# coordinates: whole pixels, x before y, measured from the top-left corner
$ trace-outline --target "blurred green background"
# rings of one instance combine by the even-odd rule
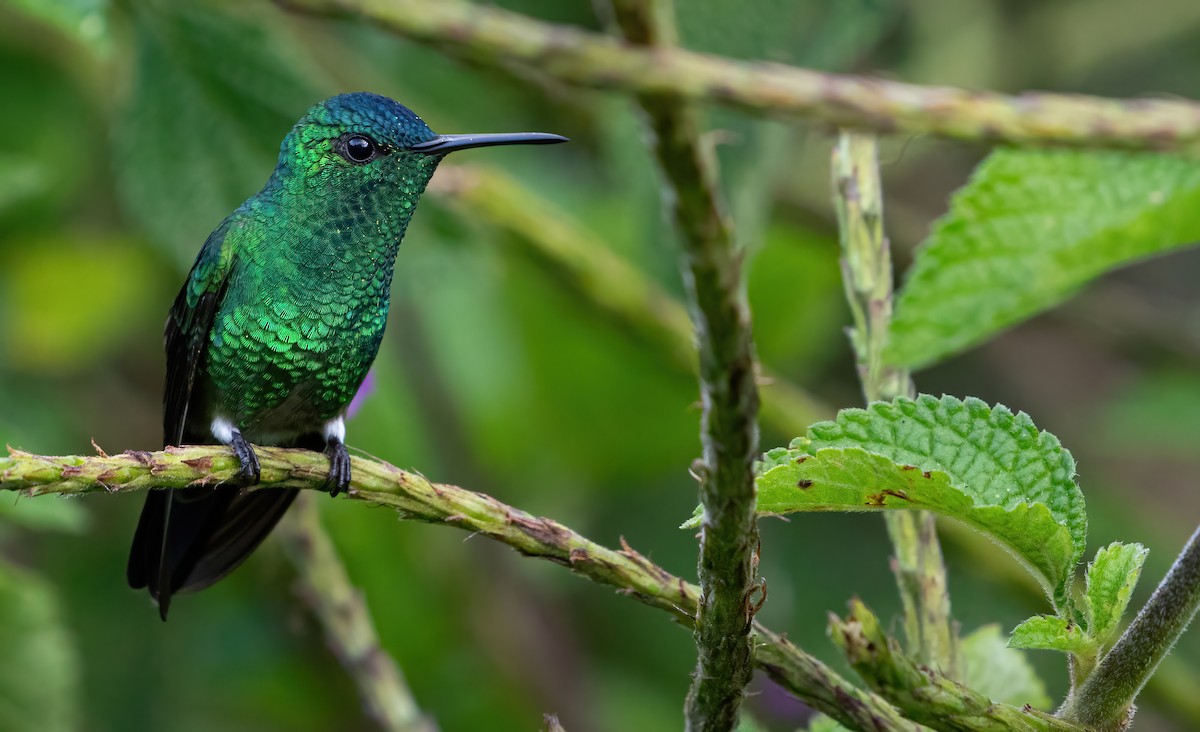
[[[574,138],[562,149],[479,151],[460,161],[502,171],[678,298],[681,293],[672,240],[633,103],[625,97],[567,88],[521,71],[468,64],[357,23],[291,16],[267,3],[70,0],[2,0],[0,9],[0,443],[42,454],[153,448],[160,446],[161,322],[206,233],[268,177],[282,136],[313,102],[339,91],[370,90],[398,98],[440,132],[547,130]],[[694,578],[695,540],[674,527],[691,513],[697,490],[686,469],[698,452],[697,386],[666,350],[644,342],[535,260],[502,226],[442,197],[423,202],[399,255],[390,328],[375,368],[376,389],[349,427],[350,445],[433,478],[488,493],[614,546],[620,537],[676,574]],[[162,624],[144,594],[127,590],[122,572],[141,498],[93,496],[82,501],[0,499],[0,703],[51,730],[371,730],[355,691],[292,591],[292,569],[271,541],[227,581],[178,603],[170,623]],[[489,541],[342,501],[320,501],[325,520],[421,705],[446,729],[530,730],[553,711],[571,731],[677,728],[695,656],[690,634],[654,611]],[[1026,411],[1075,453],[1088,502],[1093,548],[1117,539],[1145,543],[1152,551],[1134,605],[1141,604],[1195,524],[1200,346],[1200,254],[1190,252],[1138,265],[1106,278],[1063,307],[916,378],[921,392],[973,395]],[[1013,91],[1034,88],[1112,95],[1200,95],[1200,5],[1182,0],[1091,1],[680,0],[682,41],[694,49],[930,83]],[[750,258],[750,296],[763,363],[835,409],[861,400],[848,350],[828,180],[829,130],[753,119],[718,109],[707,120],[719,138],[723,180]],[[819,656],[836,660],[824,633],[826,614],[857,594],[888,619],[898,611],[879,516],[800,515],[764,524],[762,569],[771,593],[761,618]],[[888,226],[901,268],[986,149],[918,137],[890,139],[883,150]],[[1006,630],[1047,606],[1001,551],[953,529],[945,540],[955,614],[966,631],[996,621]],[[1140,705],[1139,730],[1200,729],[1200,700],[1194,693],[1200,633],[1186,637]],[[749,706],[768,729],[793,729],[807,718],[803,706],[760,679]],[[496,4],[547,20],[599,27],[589,3],[507,0]],[[1056,697],[1066,689],[1061,655],[1031,655]],[[764,427],[764,448],[792,438]]]

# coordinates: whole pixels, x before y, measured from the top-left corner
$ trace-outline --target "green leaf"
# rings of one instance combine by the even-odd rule
[[[961,640],[960,649],[963,661],[964,684],[970,688],[982,693],[994,701],[1019,706],[1027,704],[1040,709],[1048,709],[1052,703],[1041,680],[1023,653],[1007,645],[999,625],[991,624],[980,628]]]
[[[80,728],[78,677],[78,661],[75,650],[62,623],[56,600],[49,587],[38,577],[0,562],[0,647],[3,651],[4,663],[0,664],[0,730],[37,730],[41,732],[72,732]]]
[[[928,240],[921,245],[897,302],[885,360],[894,364],[920,368],[978,343],[999,331],[1058,304],[1094,278],[1136,260],[1200,240],[1200,166],[1194,161],[1166,155],[1104,152],[1000,150],[983,162],[965,188],[955,195],[948,214],[938,222]]]
[[[1008,642],[1009,647],[1015,648],[1056,650],[1088,656],[1094,654],[1095,642],[1081,626],[1063,618],[1050,616],[1036,616],[1023,622],[1014,629]]]
[[[156,241],[179,256],[181,263],[189,263],[209,232],[240,203],[261,188],[274,168],[281,140],[300,116],[320,97],[309,80],[321,76],[295,48],[284,43],[276,29],[287,27],[278,10],[262,5],[237,10],[205,4],[152,2],[130,4],[136,43],[133,91],[115,125],[114,154],[122,202]]]
[[[1130,600],[1131,594],[1139,578],[1148,550],[1139,544],[1124,544],[1115,542],[1098,551],[1095,559],[1087,568],[1085,603],[1089,631],[1100,648],[1106,647],[1118,628],[1120,620]]]
[[[88,515],[83,509],[80,503],[58,497],[28,498],[14,494],[0,497],[0,525],[8,521],[31,529],[44,530],[55,530],[70,533],[80,533],[87,527]]]
[[[968,484],[960,483],[944,471],[927,469],[858,448],[825,448],[768,471],[759,480],[759,514],[783,514],[798,511],[849,511],[904,508],[929,510],[958,519],[996,539],[1029,569],[1058,608],[1064,605],[1076,553],[1069,527],[1057,520],[1045,504],[1018,502],[1009,507],[997,505],[976,505]]]
[[[1003,406],[990,407],[979,399],[923,396],[915,400],[903,399],[840,412],[835,421],[815,424],[786,450],[771,450],[760,468],[758,508],[759,514],[781,514],[796,511],[865,510],[891,508],[928,509],[962,520],[997,539],[1032,571],[1058,608],[1065,605],[1069,583],[1087,540],[1083,497],[1074,481],[1075,461],[1052,434],[1038,431],[1026,413],[1014,413]],[[684,526],[699,525],[695,519]]]

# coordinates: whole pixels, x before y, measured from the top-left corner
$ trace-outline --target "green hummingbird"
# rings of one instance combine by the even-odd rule
[[[276,168],[263,189],[243,203],[208,236],[169,313],[164,336],[167,366],[164,400],[164,444],[227,444],[242,464],[236,484],[149,492],[134,536],[126,575],[131,588],[147,588],[165,621],[173,594],[203,589],[227,575],[249,556],[276,524],[298,493],[297,489],[246,491],[261,475],[253,444],[323,449],[331,461],[326,486],[334,496],[348,488],[352,474],[345,439],[344,413],[377,355],[387,319],[397,249],[419,199],[442,158],[453,151],[483,146],[564,143],[567,138],[547,133],[437,135],[411,110],[391,99],[368,92],[337,95],[313,106],[283,140]]]

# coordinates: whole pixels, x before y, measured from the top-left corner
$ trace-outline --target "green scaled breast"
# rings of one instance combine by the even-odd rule
[[[319,142],[334,134],[311,121],[297,126],[285,141],[279,166],[264,190],[244,204],[225,222],[222,251],[232,258],[223,294],[210,331],[201,377],[205,383],[207,418],[227,418],[251,439],[277,438],[309,431],[338,415],[350,402],[378,352],[388,314],[392,273],[397,250],[416,203],[438,162],[433,156],[412,156],[359,168],[328,166]]]

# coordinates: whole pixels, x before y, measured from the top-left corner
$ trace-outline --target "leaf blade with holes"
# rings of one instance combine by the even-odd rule
[[[886,361],[917,369],[982,342],[996,333],[1060,303],[1090,281],[1117,267],[1200,240],[1200,168],[1192,161],[1164,155],[1107,152],[999,150],[981,164],[969,183],[953,197],[949,213],[940,219],[930,237],[921,245],[897,300]]]
[[[1058,609],[1067,605],[1067,589],[1086,542],[1086,521],[1082,495],[1074,481],[1074,461],[1053,435],[1038,431],[1028,416],[1000,406],[992,407],[977,399],[925,396],[841,411],[835,421],[816,424],[787,449],[771,450],[760,469],[758,508],[759,514],[783,514],[798,511],[853,511],[894,508],[928,509],[966,522],[997,540],[1032,571]]]

